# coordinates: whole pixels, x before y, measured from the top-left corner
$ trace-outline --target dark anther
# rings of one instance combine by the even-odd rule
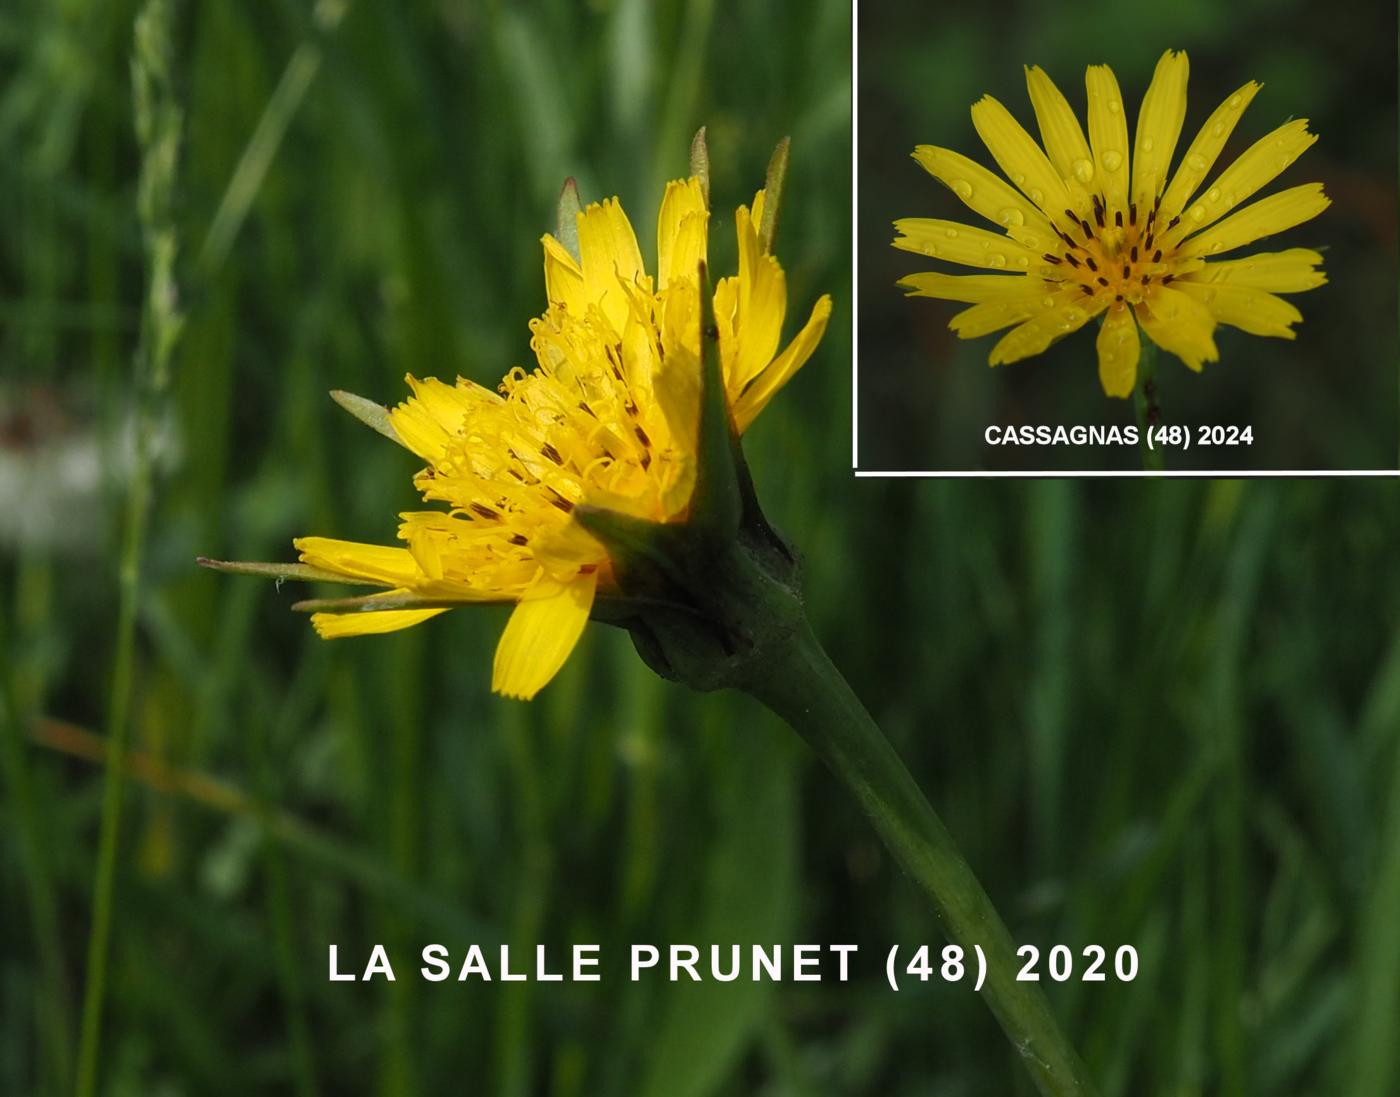
[[[1119,294],[1115,298],[1116,302],[1121,304],[1124,300],[1123,294]]]
[[[509,539],[510,543],[520,546],[524,546],[528,544],[528,540],[521,534],[514,534]]]
[[[1047,253],[1042,256],[1045,260],[1053,264],[1058,264],[1062,262],[1061,258],[1048,253]]]
[[[1122,276],[1125,280],[1129,278],[1130,274],[1130,268],[1129,264],[1125,263],[1123,267],[1123,272]]]
[[[1091,227],[1087,219],[1080,220],[1080,224],[1086,238],[1086,239],[1090,238],[1094,235]]]
[[[1079,219],[1072,209],[1066,209],[1065,212],[1071,223],[1072,224],[1078,222]]]
[[[1137,209],[1135,203],[1130,203],[1129,210],[1129,216],[1130,224],[1135,225],[1137,220]]]
[[[1123,215],[1121,209],[1115,212],[1115,226],[1120,229],[1123,227]]]
[[[1152,260],[1155,264],[1162,260],[1163,253],[1161,249],[1157,249],[1154,254]]]
[[[1100,229],[1105,228],[1104,209],[1096,203],[1095,206],[1095,219]]]
[[[557,450],[552,444],[546,442],[541,445],[541,454],[549,460],[557,465],[563,465],[562,457]]]
[[[1066,260],[1073,266],[1077,268],[1080,266],[1080,262],[1072,255],[1067,255]]]
[[[1170,230],[1177,226],[1180,222],[1180,217],[1178,216],[1172,218],[1168,225],[1168,230]]]
[[[497,512],[483,504],[474,502],[470,505],[470,509],[476,514],[484,519],[495,520],[500,517]]]
[[[1108,288],[1109,284],[1108,280],[1104,277],[1100,275],[1097,280],[1099,284],[1105,288]]]
[[[1174,281],[1176,276],[1173,274],[1169,274],[1163,278],[1163,284],[1165,285],[1169,284]]]
[[[1095,260],[1091,257],[1086,258],[1086,262],[1091,271],[1097,272],[1099,270]]]
[[[1136,263],[1139,258],[1139,250],[1137,245],[1134,245],[1131,250],[1130,257],[1132,263]]]

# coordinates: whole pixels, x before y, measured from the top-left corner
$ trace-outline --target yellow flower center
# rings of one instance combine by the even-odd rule
[[[1178,216],[1164,225],[1159,224],[1160,198],[1145,212],[1132,202],[1126,210],[1109,210],[1098,194],[1092,195],[1093,217],[1078,218],[1073,210],[1065,209],[1065,220],[1051,224],[1063,247],[1043,257],[1057,269],[1048,272],[1045,280],[1059,282],[1067,288],[1077,286],[1086,298],[1106,298],[1115,303],[1139,304],[1149,297],[1153,286],[1168,285],[1174,280],[1178,263],[1172,230],[1181,222]]]

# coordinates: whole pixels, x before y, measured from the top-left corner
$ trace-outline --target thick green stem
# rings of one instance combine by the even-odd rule
[[[946,938],[964,949],[972,967],[975,945],[986,955],[986,976],[982,993],[1043,1097],[1091,1097],[1096,1091],[1074,1049],[1061,1034],[1038,984],[1015,979],[1022,965],[1006,927],[954,841],[908,771],[803,619],[782,652],[749,691],[792,725],[854,795],[891,852],[932,899]]]
[[[1140,331],[1141,351],[1138,368],[1135,398],[1139,431],[1139,442],[1143,468],[1150,471],[1162,471],[1164,467],[1163,451],[1160,445],[1148,447],[1148,432],[1161,424],[1161,411],[1158,401],[1156,378],[1157,346]]]

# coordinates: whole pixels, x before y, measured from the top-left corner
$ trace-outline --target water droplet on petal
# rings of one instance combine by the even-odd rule
[[[1032,188],[1029,193],[1030,198],[1038,205],[1043,201],[1043,192],[1037,188]]]
[[[1072,168],[1073,175],[1080,183],[1088,185],[1092,180],[1094,175],[1094,166],[1090,160],[1081,158],[1074,161]]]
[[[1047,296],[1042,299],[1042,306],[1047,309],[1054,308],[1055,300],[1053,296]]]
[[[1029,264],[1029,258],[1025,256],[1020,256],[1017,260],[1017,265],[1023,268],[1028,268]]]
[[[1218,253],[1222,250],[1223,246],[1222,242],[1217,241],[1211,245],[1210,250],[1211,253]]]
[[[1238,94],[1234,94],[1229,101],[1229,106],[1236,109],[1241,105],[1242,97]]]
[[[1114,150],[1105,151],[1102,157],[1104,168],[1109,171],[1116,171],[1122,164],[1122,155],[1118,152]]]
[[[1221,137],[1225,131],[1225,123],[1217,121],[1212,128],[1212,136],[1217,137]]]
[[[970,199],[973,193],[973,189],[971,185],[967,180],[961,179],[952,179],[949,184],[952,190],[964,200]]]
[[[1189,214],[1190,218],[1195,222],[1199,222],[1203,221],[1206,214],[1204,206],[1199,203],[1190,209]]]
[[[945,234],[948,238],[953,239],[957,238],[959,232],[954,228],[949,227],[945,230]]]
[[[1206,171],[1208,166],[1204,157],[1197,153],[1191,155],[1188,159],[1188,163],[1192,170],[1198,173],[1202,173]]]
[[[1020,226],[1024,224],[1024,215],[1019,209],[1012,207],[1007,207],[1000,211],[999,218],[1000,222],[1005,226]]]
[[[1206,197],[1209,202],[1214,203],[1220,199],[1221,193],[1218,187],[1212,187],[1207,193]]]
[[[1109,101],[1108,106],[1109,112],[1112,114],[1117,114],[1121,112],[1121,104],[1117,99]]]
[[[1015,173],[1012,178],[1015,185],[1019,187],[1025,182],[1025,175],[1022,173]]]
[[[1000,269],[1007,267],[1007,260],[1005,255],[997,253],[987,257],[987,265],[992,268]]]
[[[1143,150],[1146,152],[1152,152],[1155,143],[1152,137],[1149,136],[1144,138],[1143,143]]]

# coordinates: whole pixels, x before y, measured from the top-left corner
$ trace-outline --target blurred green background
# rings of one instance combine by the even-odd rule
[[[1381,0],[1340,0],[1324,5],[1298,0],[1178,0],[1132,4],[1098,0],[1069,4],[1004,0],[933,8],[916,0],[890,0],[861,6],[859,114],[860,466],[869,469],[1128,469],[1142,467],[1134,447],[993,447],[983,442],[988,424],[1127,424],[1135,422],[1134,402],[1106,398],[1098,382],[1092,327],[1063,340],[1042,356],[991,370],[986,363],[997,336],[961,341],[946,328],[959,304],[905,296],[894,283],[916,270],[968,271],[889,247],[897,217],[930,217],[984,223],[909,157],[918,143],[947,146],[999,171],[971,125],[970,106],[986,92],[995,96],[1038,138],[1022,66],[1041,64],[1085,120],[1085,66],[1107,62],[1119,78],[1131,126],[1157,60],[1166,48],[1187,50],[1191,67],[1187,114],[1177,158],[1211,112],[1250,78],[1264,83],[1217,162],[1220,168],[1290,118],[1307,118],[1321,139],[1262,194],[1321,180],[1334,204],[1317,219],[1239,252],[1311,247],[1324,252],[1328,285],[1290,298],[1304,315],[1295,340],[1263,339],[1226,327],[1216,333],[1221,358],[1196,376],[1171,355],[1160,355],[1157,377],[1165,423],[1253,427],[1253,446],[1196,448],[1167,455],[1167,466],[1179,469],[1396,469],[1400,437],[1397,379],[1396,138],[1397,8]]]
[[[708,122],[717,209],[749,200],[776,137],[792,133],[794,158],[780,243],[796,313],[825,290],[839,303],[824,346],[746,443],[768,514],[804,548],[815,624],[940,809],[1022,941],[1139,948],[1136,984],[1048,988],[1108,1096],[1394,1094],[1400,888],[1400,588],[1392,562],[1400,521],[1389,484],[924,484],[856,482],[849,477],[849,10],[843,5],[355,5],[346,11],[224,2],[176,7],[173,54],[187,135],[175,199],[186,328],[155,434],[157,478],[137,624],[131,741],[100,1080],[106,1095],[443,1093],[598,1097],[821,1094],[994,1097],[1027,1092],[1019,1064],[967,985],[887,990],[877,963],[890,944],[940,943],[924,897],[895,870],[858,813],[783,727],[741,697],[692,695],[649,676],[622,634],[594,626],[559,679],[530,706],[491,697],[488,670],[502,611],[456,612],[400,635],[324,644],[287,608],[299,591],[196,570],[195,554],[283,560],[301,532],[390,540],[415,462],[341,414],[324,395],[334,386],[393,401],[407,370],[491,381],[527,357],[525,324],[543,302],[538,247],[562,176],[577,173],[587,195],[622,194],[648,249],[660,180],[683,171],[690,132]],[[97,848],[105,711],[114,676],[121,504],[131,485],[132,365],[144,284],[130,102],[131,5],[32,4],[0,18],[6,76],[0,107],[4,405],[0,481],[0,1094],[70,1093]],[[599,944],[614,961],[641,942],[859,943],[851,984],[631,984],[613,967],[600,985],[422,984],[404,960],[422,946]],[[380,941],[400,960],[398,983],[327,983],[326,945],[360,957]]]

